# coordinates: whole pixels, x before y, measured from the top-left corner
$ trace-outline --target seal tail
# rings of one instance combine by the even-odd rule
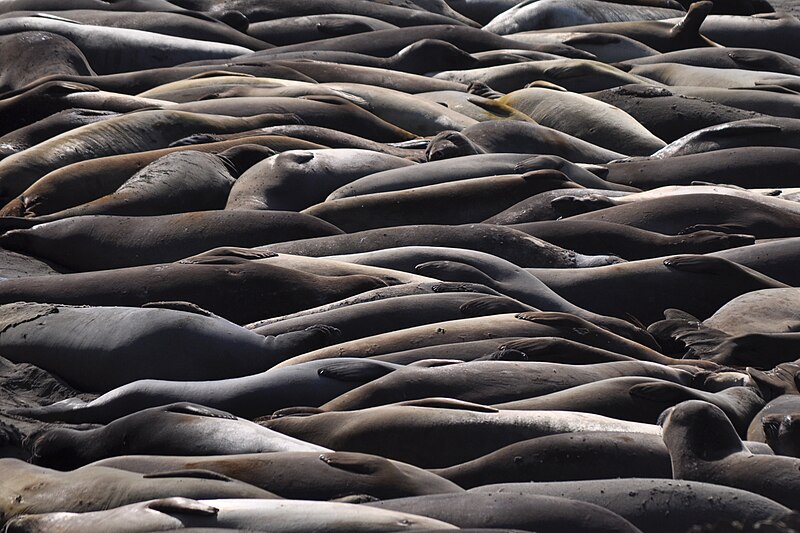
[[[682,345],[684,352],[684,357],[705,359],[715,355],[720,344],[731,337],[729,334],[704,325],[701,321],[689,314],[679,310],[669,309],[665,311],[666,319],[652,324],[648,327],[648,332],[652,334],[662,346],[669,346],[678,351]]]

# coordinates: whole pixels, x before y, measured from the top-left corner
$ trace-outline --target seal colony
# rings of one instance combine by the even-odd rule
[[[800,210],[800,19],[765,0],[218,0],[10,0],[0,4],[0,525],[3,532],[161,531],[196,528],[282,532],[498,531],[577,532],[796,531],[800,530]]]

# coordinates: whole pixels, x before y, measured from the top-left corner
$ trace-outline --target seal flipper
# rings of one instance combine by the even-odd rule
[[[720,258],[702,255],[681,255],[669,257],[663,260],[663,264],[670,269],[683,272],[714,275],[720,275],[728,273],[735,269],[738,265]]]
[[[501,348],[485,356],[474,359],[474,361],[530,361],[531,359],[523,351],[512,349],[502,348]]]
[[[755,123],[749,122],[747,123],[735,122],[724,124],[711,130],[715,136],[728,138],[735,137],[748,137],[753,134],[772,133],[776,133],[784,130],[779,126],[774,124],[764,123]]]
[[[202,516],[213,516],[218,514],[219,509],[192,499],[180,497],[171,497],[154,500],[148,503],[147,507],[153,510],[167,514],[178,513],[199,515]]]
[[[425,157],[428,162],[465,156],[486,153],[478,146],[469,139],[459,132],[451,130],[446,130],[440,132],[430,140],[425,149]]]
[[[569,217],[616,206],[611,198],[594,194],[584,197],[566,195],[555,198],[549,203],[559,217]]]
[[[496,91],[483,82],[477,81],[472,81],[468,86],[467,91],[469,94],[473,94],[479,96],[489,99],[498,99],[504,96],[504,93]]]
[[[142,478],[149,479],[182,478],[190,478],[229,482],[236,482],[237,480],[228,476],[210,470],[202,469],[178,469],[180,470],[175,470],[156,472],[144,474]]]
[[[510,298],[499,296],[484,296],[472,300],[461,305],[459,309],[464,316],[471,317],[489,316],[494,314],[511,313],[525,311],[533,311],[533,308]]]
[[[496,284],[496,280],[492,278],[479,269],[471,265],[454,261],[431,261],[416,265],[414,271],[421,275],[433,277],[442,281],[475,283],[490,286]]]
[[[527,360],[546,362],[552,362],[576,364],[587,364],[617,361],[634,361],[632,357],[558,337],[535,337],[510,341],[500,346],[499,351],[518,351],[523,353],[527,356]]]
[[[439,398],[430,398],[406,401],[397,403],[392,405],[423,407],[458,410],[479,412],[486,413],[497,413],[501,411],[493,407],[465,401],[449,398]]]
[[[687,387],[675,383],[667,382],[662,383],[647,383],[634,385],[629,390],[629,394],[633,397],[639,398],[655,402],[673,404],[692,399],[699,399],[697,394]]]
[[[310,416],[327,412],[321,408],[313,407],[288,407],[290,408],[285,408],[274,411],[271,415],[259,417],[254,420],[257,423],[261,421],[274,419],[293,416],[298,417]]]
[[[265,346],[269,349],[271,353],[278,353],[283,357],[290,357],[327,346],[333,343],[333,341],[341,335],[341,330],[332,326],[321,324],[316,324],[299,331],[293,331],[280,334],[276,336],[268,336],[264,337]]]
[[[321,21],[316,24],[316,28],[319,32],[327,37],[338,37],[373,31],[371,26],[361,21],[353,20],[334,19]]]
[[[148,302],[140,306],[143,308],[156,308],[173,310],[196,314],[208,317],[217,317],[217,315],[193,303],[185,301],[158,301],[154,302]]]
[[[747,368],[746,371],[755,384],[765,401],[770,401],[775,398],[784,394],[796,394],[800,393],[797,382],[800,377],[800,370],[795,363],[785,363],[777,366],[770,372],[766,372],[753,368]]]
[[[317,374],[320,376],[344,382],[367,383],[384,376],[394,371],[395,369],[387,365],[372,361],[364,360],[366,361],[334,361],[318,369]]]
[[[702,231],[712,231],[718,233],[746,235],[749,228],[740,225],[727,223],[728,224],[697,224],[690,226],[684,228],[677,233],[680,235],[688,235]]]
[[[180,402],[163,406],[161,410],[170,413],[209,417],[236,420],[236,416],[228,412],[188,402]]]
[[[376,460],[371,457],[351,452],[331,452],[320,454],[319,459],[330,466],[341,470],[358,474],[369,475],[373,474],[379,470],[383,465],[381,461]]]
[[[86,402],[78,398],[69,398],[46,406],[11,408],[6,411],[9,415],[20,416],[45,421],[60,421],[69,422],[69,420],[63,420],[59,417],[70,412],[88,407],[91,402]]]
[[[502,103],[495,99],[467,97],[467,102],[477,106],[494,115],[499,118],[519,120],[522,121],[536,123],[534,119],[527,115],[507,105]]]
[[[178,261],[178,263],[187,264],[238,264],[248,261],[276,257],[280,254],[273,252],[246,248],[234,247],[219,247]]]
[[[714,3],[708,0],[692,3],[683,19],[670,29],[670,34],[674,37],[688,38],[695,37],[700,37],[706,40],[710,45],[719,46],[701,35],[700,32],[701,27],[706,18],[713,8]]]

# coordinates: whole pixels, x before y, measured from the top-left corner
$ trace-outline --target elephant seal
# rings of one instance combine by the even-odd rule
[[[575,205],[579,206],[578,214],[590,210],[586,205],[594,207],[597,199],[602,199],[601,207],[608,207],[610,202],[606,199],[621,197],[631,193],[627,191],[613,190],[594,188],[586,188],[582,189],[556,189],[544,192],[524,200],[493,216],[482,222],[489,224],[512,225],[525,223],[551,220],[555,221],[576,214]]]
[[[87,402],[72,398],[41,407],[11,409],[10,414],[45,421],[58,421],[74,423],[106,423],[141,410],[175,402],[184,401],[226,411],[240,417],[250,419],[271,414],[275,411],[299,405],[315,407],[333,399],[350,390],[397,369],[397,365],[369,359],[338,358],[334,360],[314,361],[236,378],[195,381],[139,380],[123,385]]]
[[[227,96],[223,94],[218,98],[168,105],[164,108],[195,113],[242,117],[263,114],[289,114],[297,117],[297,122],[311,125],[339,129],[346,133],[355,134],[377,142],[400,142],[415,139],[416,135],[384,120],[340,95],[309,95],[296,97],[268,96]]]
[[[748,267],[789,285],[796,286],[800,285],[800,277],[794,266],[795,251],[800,243],[800,238],[795,237],[763,241],[740,249],[734,249],[715,252],[712,255],[726,259]]]
[[[222,3],[206,0],[181,0],[181,4],[188,9],[204,12],[213,17],[223,17],[225,13],[233,10],[240,11],[251,23],[294,16],[311,15],[325,13],[338,13],[372,17],[400,26],[409,26],[439,24],[462,25],[454,17],[461,17],[443,2],[418,0],[412,3],[403,3],[392,0],[383,4],[354,4],[345,0],[310,0],[302,5],[286,0],[276,0],[272,3],[264,5],[238,0],[229,0]]]
[[[550,31],[602,32],[625,36],[640,42],[662,53],[685,49],[713,47],[719,46],[713,36],[707,35],[704,27],[701,35],[701,28],[715,4],[708,1],[692,2],[682,19],[654,20],[641,20],[617,22],[594,23],[562,27]]]
[[[468,53],[500,49],[515,48],[550,53],[562,56],[589,59],[591,55],[566,45],[534,46],[473,28],[450,24],[435,24],[416,27],[402,27],[398,29],[380,30],[362,34],[324,39],[305,44],[290,45],[259,52],[255,55],[268,58],[274,54],[306,50],[338,50],[362,53],[382,57],[389,56],[410,45],[425,39],[438,39],[449,43]]]
[[[678,64],[674,63],[661,63],[663,64],[640,65],[633,66],[628,69],[628,73],[645,78],[670,86],[682,86],[695,84],[702,87],[744,88],[768,85],[791,87],[800,86],[800,76],[733,68],[729,69]]]
[[[686,530],[696,525],[738,522],[751,525],[758,521],[786,516],[791,510],[772,500],[744,490],[708,483],[680,480],[633,478],[555,482],[494,484],[475,488],[470,491],[477,493],[508,493],[537,494],[561,497],[593,503],[617,513],[644,531],[656,533],[669,533]]]
[[[39,514],[51,512],[86,512],[103,510],[142,501],[151,498],[163,498],[175,496],[203,498],[221,497],[242,498],[276,498],[273,494],[245,483],[221,476],[195,471],[163,473],[148,476],[106,467],[88,467],[69,472],[61,472],[34,465],[15,459],[4,458],[0,460],[4,474],[4,482],[0,488],[2,496],[2,506],[0,510],[0,521],[4,523],[21,514]]]
[[[652,361],[664,362],[664,356],[643,345],[612,333],[574,315],[552,312],[524,312],[516,314],[501,314],[478,318],[471,318],[424,325],[339,344],[329,349],[321,348],[284,361],[281,365],[285,366],[313,360],[345,356],[363,357],[387,354],[413,348],[451,343],[457,341],[467,341],[490,337],[524,337],[555,336],[574,340],[617,353]]]
[[[556,337],[538,337],[534,338],[516,337],[502,337],[491,339],[448,344],[400,351],[384,355],[371,357],[370,359],[407,365],[422,361],[431,361],[439,359],[465,361],[532,361],[577,364],[586,364],[619,361],[634,361],[634,358],[586,345],[582,343]]]
[[[704,229],[719,230],[751,235],[759,239],[800,236],[796,226],[800,221],[800,213],[757,197],[753,198],[746,195],[720,194],[682,189],[683,194],[662,196],[615,206],[613,201],[603,204],[603,199],[593,198],[586,200],[580,197],[573,202],[566,197],[560,202],[577,204],[576,210],[580,209],[582,204],[590,204],[599,200],[600,204],[612,207],[573,216],[571,220],[597,220],[617,223],[657,232],[675,235]],[[793,208],[798,204],[789,202],[786,207]]]
[[[523,267],[539,266],[568,268],[615,262],[613,258],[592,257],[570,252],[571,248],[559,248],[535,237],[528,237],[521,232],[508,228],[486,224],[442,225],[421,224],[408,226],[399,226],[359,231],[336,236],[305,239],[263,246],[262,250],[315,257],[358,254],[387,249],[414,246],[460,248],[495,256]]]
[[[764,442],[774,449],[776,454],[798,457],[796,446],[796,414],[800,412],[800,397],[795,389],[794,391],[783,393],[771,399],[753,418],[747,430],[747,438],[752,441]]]
[[[514,91],[502,97],[498,101],[530,116],[537,124],[558,130],[596,145],[621,153],[648,156],[667,145],[654,135],[634,118],[624,111],[607,103],[579,94],[539,87],[531,87]]]
[[[333,333],[323,327],[307,332],[297,332],[283,339],[267,338],[247,330],[218,317],[164,308],[76,307],[17,302],[3,306],[3,329],[0,335],[0,351],[12,361],[32,363],[55,374],[81,390],[103,392],[138,379],[151,378],[186,380],[216,379],[248,375],[268,369],[295,347],[301,352]],[[36,331],[47,334],[32,334]]]
[[[700,98],[729,106],[770,116],[794,118],[800,118],[800,106],[796,100],[794,92],[788,92],[784,89],[775,87],[751,88],[745,88],[733,90],[723,88],[705,87],[684,87],[671,87],[670,89],[673,93],[685,96]]]
[[[595,312],[611,316],[635,316],[639,321],[649,324],[661,319],[663,310],[669,308],[682,309],[701,319],[707,318],[726,302],[739,295],[754,290],[770,288],[786,288],[784,284],[735,263],[711,256],[685,255],[636,261],[584,270],[533,269],[532,273],[554,291],[575,304]],[[635,298],[625,298],[624,293],[631,291],[639,282],[648,287],[649,297],[644,300],[639,292]],[[698,299],[697,291],[702,285],[703,297]],[[617,283],[621,283],[626,287],[623,291]],[[660,289],[653,293],[655,287]]]
[[[587,94],[587,96],[616,107],[631,115],[636,121],[659,138],[667,142],[671,142],[700,129],[719,124],[759,117],[759,113],[725,105],[717,102],[675,94],[666,88],[632,84]]]
[[[530,123],[517,121],[494,121],[490,122],[482,122],[464,129],[461,133],[468,139],[487,152],[521,153],[555,155],[576,163],[604,163],[624,157],[622,154],[600,147],[554,129]]]
[[[286,320],[302,319],[317,314],[348,307],[354,305],[398,297],[440,293],[461,292],[472,293],[477,296],[483,295],[502,296],[500,293],[484,285],[475,283],[458,283],[440,282],[432,279],[424,281],[408,281],[404,283],[371,290],[344,299],[280,316],[264,319],[245,325],[246,329],[254,329],[271,325]]]
[[[796,411],[788,414],[772,414],[762,417],[762,422],[766,443],[773,449],[777,455],[788,456],[796,458],[800,458],[800,439],[798,436],[798,430],[800,419],[799,413]]]
[[[261,128],[257,131],[261,135],[272,135],[289,137],[300,143],[304,141],[317,146],[297,146],[296,149],[346,148],[363,149],[405,158],[413,162],[420,162],[425,160],[424,147],[424,142],[409,141],[411,142],[397,146],[391,143],[380,143],[355,135],[347,134],[334,129],[306,125],[288,124]],[[233,138],[238,137],[234,133]]]
[[[34,85],[55,81],[61,81],[88,84],[102,90],[125,94],[139,94],[167,83],[185,79],[198,75],[213,75],[218,72],[219,66],[214,64],[206,65],[153,68],[122,73],[91,76],[46,76],[34,82]],[[230,62],[225,62],[226,75],[233,73],[261,77],[272,77],[288,80],[308,82],[314,82],[312,78],[283,65],[273,65],[261,63],[238,64]]]
[[[41,31],[58,34],[72,41],[83,53],[92,69],[99,74],[108,74],[162,67],[169,67],[195,60],[206,58],[230,58],[253,51],[248,48],[234,45],[159,34],[154,32],[122,28],[111,28],[98,25],[82,24],[59,17],[23,17],[0,19],[0,34],[5,35],[27,31]]]
[[[0,76],[0,89],[4,92],[21,88],[46,75],[64,75],[91,76],[95,74],[81,49],[69,39],[59,34],[45,31],[25,31],[0,37],[2,45],[0,60],[7,67]]]
[[[477,121],[496,120],[514,120],[533,121],[529,116],[502,103],[484,96],[456,91],[438,91],[416,95],[427,101],[441,105],[453,110]],[[429,160],[442,159],[445,152],[441,150],[437,156],[429,156]],[[458,141],[459,137],[448,137],[455,145]],[[442,135],[453,135],[449,132],[441,131]]]
[[[314,41],[326,38],[342,36],[385,29],[393,29],[398,27],[378,19],[361,15],[326,14],[279,18],[255,23],[249,25],[247,29],[249,35],[278,46],[282,46]]]
[[[104,510],[80,513],[58,512],[50,514],[28,515],[14,519],[8,526],[16,531],[34,531],[51,530],[56,527],[63,531],[73,532],[111,528],[119,530],[135,527],[145,530],[163,531],[173,527],[186,532],[194,526],[203,531],[271,531],[277,533],[292,533],[325,529],[333,533],[367,533],[403,530],[454,530],[458,528],[445,522],[408,513],[396,512],[345,503],[298,500],[282,500],[250,499],[215,499],[195,500],[177,497],[167,497]]]
[[[609,65],[588,59],[558,59],[512,64],[483,68],[460,70],[445,70],[434,75],[435,79],[466,85],[476,82],[481,82],[498,91],[509,92],[521,89],[533,80],[537,80],[553,83],[570,91],[582,93],[583,92],[599,91],[623,85],[641,83],[657,84],[656,82],[635,76]]]
[[[341,230],[325,222],[306,215],[289,211],[229,210],[217,210],[155,216],[116,216],[104,215],[75,217],[38,225],[28,230],[12,230],[0,236],[0,246],[57,263],[73,271],[102,270],[175,261],[217,246],[230,245],[246,247],[264,245],[275,241],[303,239],[340,234]]]
[[[50,214],[92,201],[103,195],[111,194],[143,167],[168,154],[189,149],[217,154],[236,147],[247,145],[251,148],[256,145],[277,151],[297,149],[323,149],[322,145],[282,136],[260,135],[239,136],[228,140],[217,141],[206,139],[201,144],[193,143],[185,145],[179,142],[171,147],[124,154],[107,156],[81,161],[64,166],[47,173],[0,209],[0,215],[4,216],[33,217]]]
[[[423,136],[430,136],[435,135],[445,130],[452,130],[459,131],[468,126],[476,123],[476,120],[452,109],[403,92],[383,87],[354,83],[326,83],[324,86],[343,93],[354,100],[358,104],[382,119],[416,135]]]
[[[465,179],[516,173],[516,164],[530,158],[530,154],[497,153],[499,154],[476,154],[439,161],[430,161],[422,165],[416,165],[412,168],[400,168],[377,172],[364,176],[338,188],[327,197],[332,200],[368,194],[409,189],[416,187],[457,181]]]
[[[767,116],[711,126],[688,134],[654,153],[651,157],[660,158],[701,153],[728,148],[733,148],[747,146],[759,146],[800,148],[800,144],[797,140],[800,129],[800,119]]]
[[[32,463],[61,470],[71,470],[98,460],[125,454],[158,455],[216,455],[289,451],[325,452],[330,450],[276,432],[226,412],[186,402],[182,402],[142,410],[115,420],[98,429],[80,430],[61,428],[47,428],[29,437],[29,445],[32,451]],[[154,425],[164,430],[152,432]]]
[[[795,182],[794,176],[800,167],[798,161],[800,150],[795,148],[748,146],[735,148],[716,150],[710,153],[701,153],[658,159],[647,159],[624,161],[617,161],[592,167],[592,170],[605,180],[643,189],[651,189],[662,186],[673,185],[689,185],[694,181],[727,184],[747,188],[770,187],[792,187]]]
[[[561,43],[584,51],[593,55],[592,59],[611,64],[634,58],[646,57],[654,55],[658,55],[658,51],[645,44],[625,36],[608,33],[584,33],[575,31],[567,32],[558,32],[554,30],[540,31],[521,32],[513,34],[513,39],[531,44],[538,43]],[[549,59],[558,59],[558,57],[550,57]]]
[[[543,410],[549,409],[588,412],[643,423],[655,423],[664,410],[678,403],[691,399],[701,400],[714,404],[725,412],[740,435],[745,436],[750,422],[766,403],[755,388],[738,386],[728,388],[716,393],[701,391],[669,380],[658,377],[625,377],[607,378],[547,394],[493,405],[501,409]]]
[[[633,59],[622,62],[631,65],[639,65],[669,63],[719,68],[731,68],[752,70],[794,75],[800,75],[800,59],[789,55],[764,49],[725,47],[706,49],[690,49],[677,51],[651,56]]]
[[[599,506],[564,498],[525,495],[521,494],[484,494],[467,492],[457,494],[402,498],[365,504],[371,507],[382,509],[401,510],[448,521],[462,528],[509,527],[542,532],[554,532],[566,529],[588,533],[601,532],[639,532],[640,530],[618,515]]]
[[[800,314],[797,309],[800,304],[800,289],[794,287],[782,289],[767,289],[749,292],[735,298],[724,305],[702,323],[706,326],[733,335],[737,335],[749,333],[780,333],[800,330]]]
[[[663,409],[638,418],[628,416],[633,410],[630,405],[612,404],[616,389],[624,390],[625,396],[632,387],[662,379],[683,383],[691,383],[692,373],[649,362],[625,361],[580,365],[537,362],[474,361],[428,368],[412,367],[403,368],[346,393],[324,404],[321,409],[328,411],[349,411],[404,401],[429,397],[444,397],[484,404],[493,404],[502,409],[585,411],[638,422],[654,423]],[[608,409],[594,410],[584,409],[577,405],[584,400],[608,405]],[[594,395],[592,390],[603,389],[598,383],[611,385],[600,395]],[[645,378],[631,377],[621,378],[617,376],[645,376]],[[615,407],[621,407],[618,412],[612,413]],[[548,397],[560,393],[556,399]],[[564,399],[558,407],[558,398]],[[584,397],[582,390],[589,389]]]
[[[367,495],[380,499],[388,499],[418,495],[463,492],[461,488],[452,482],[414,466],[373,455],[350,452],[299,452],[287,451],[252,454],[229,454],[218,456],[194,456],[190,457],[134,455],[115,457],[95,462],[90,465],[110,467],[144,474],[175,470],[196,469],[212,471],[250,484],[288,499],[327,500],[353,495]]]
[[[294,437],[338,450],[372,453],[425,468],[447,467],[479,457],[512,443],[544,435],[582,431],[622,431],[636,433],[658,434],[659,426],[621,421],[593,414],[556,411],[506,411],[445,398],[423,400],[343,412],[326,412],[301,416],[280,416],[280,411],[271,419],[259,422],[269,428]],[[466,439],[472,444],[468,448],[454,445]]]
[[[800,26],[796,17],[788,13],[764,13],[746,17],[741,17],[726,15],[711,15],[704,21],[701,29],[704,35],[723,46],[730,47],[736,47],[759,48],[787,54],[796,57],[800,57],[800,47],[794,42],[784,40],[789,36],[794,34]]]
[[[336,263],[332,266],[345,267],[334,273],[321,259],[316,273],[239,258],[210,259],[206,258],[176,263],[158,264],[60,275],[24,278],[6,281],[0,284],[0,302],[7,303],[23,300],[81,305],[108,305],[139,306],[156,301],[188,301],[222,317],[240,324],[297,311],[307,307],[328,303],[365,291],[411,280],[422,281],[421,277],[387,270]]]
[[[424,38],[400,49],[395,53],[387,57],[377,57],[367,53],[341,50],[318,50],[276,51],[268,56],[275,59],[305,59],[329,62],[375,67],[415,74],[423,74],[457,66],[471,66],[482,63],[482,59],[465,51],[449,42],[434,38]]]
[[[186,10],[171,12],[161,9],[156,16],[151,13],[133,10],[131,5],[126,6],[121,2],[120,8],[115,10],[101,9],[80,9],[25,11],[16,10],[3,15],[0,19],[11,18],[22,16],[48,16],[60,17],[85,24],[101,26],[109,28],[126,28],[173,36],[235,45],[254,50],[270,48],[270,44],[239,31],[219,20]]]
[[[340,148],[324,150],[291,150],[266,159],[256,164],[242,174],[232,188],[226,204],[226,209],[262,209],[299,211],[325,200],[327,194],[344,185],[365,176],[390,169],[403,168],[416,165],[408,160],[388,154],[377,154],[370,150]]]
[[[660,435],[653,435],[606,432],[577,432],[544,436],[512,444],[474,460],[447,468],[430,470],[438,475],[468,489],[491,484],[533,482],[574,481],[593,479],[632,478],[641,477],[671,479],[672,474],[669,454]]]
[[[556,170],[538,170],[519,175],[495,176],[484,178],[476,178],[400,191],[376,193],[318,203],[301,211],[327,221],[347,232],[352,232],[391,226],[401,226],[417,224],[465,224],[479,222],[529,196],[548,190],[578,185],[571,182],[567,176]]]
[[[96,111],[119,112],[130,111],[150,105],[159,108],[163,102],[159,100],[135,97],[100,91],[95,87],[88,84],[71,82],[57,79],[44,82],[38,82],[17,90],[8,92],[0,103],[0,110],[8,117],[0,128],[0,132],[5,135],[24,127],[28,127],[59,112],[77,107],[90,107]]]
[[[503,294],[539,309],[566,312],[581,318],[578,322],[589,321],[645,346],[654,346],[651,339],[631,323],[590,312],[564,299],[528,271],[500,258],[472,250],[432,247],[406,246],[397,248],[344,256],[334,256],[341,260],[358,264],[377,265],[387,268],[411,271],[443,281],[479,283],[492,288]],[[614,257],[598,256],[595,261],[588,261],[582,266],[595,266],[599,264],[613,264],[617,262]],[[664,361],[654,351],[650,350],[646,352],[636,355],[642,359]],[[563,326],[572,320],[562,315],[552,323],[564,319]]]
[[[262,61],[290,69],[320,83],[351,83],[381,87],[407,93],[413,93],[443,90],[464,90],[465,86],[461,83],[398,71],[392,71],[382,68],[354,65],[348,65],[318,61],[288,60],[272,60],[267,57]]]
[[[144,110],[136,113],[122,115],[71,130],[0,161],[0,201],[6,203],[22,192],[34,182],[49,172],[67,164],[99,157],[165,147],[174,141],[199,131],[215,133],[242,131],[294,120],[282,115],[265,115],[246,118],[196,114],[177,111],[157,110]]]
[[[78,216],[96,215],[145,216],[222,209],[239,172],[228,151],[218,154],[189,150],[183,150],[168,154],[154,161],[129,178],[114,192],[83,204],[47,215],[38,216],[39,221],[46,222]],[[273,153],[270,149],[254,145],[252,149],[263,157]]]
[[[0,159],[31,147],[52,137],[75,128],[116,116],[117,112],[77,108],[73,108],[59,112],[28,125],[16,129],[0,136]]]
[[[735,487],[764,496],[795,510],[800,508],[798,488],[800,484],[800,459],[794,457],[753,455],[745,448],[735,430],[721,409],[707,402],[692,400],[677,405],[666,412],[662,423],[664,440],[669,450],[675,479],[685,479]]]
[[[424,324],[477,316],[483,316],[511,312],[533,311],[531,307],[508,297],[478,294],[467,292],[451,292],[414,295],[398,296],[369,302],[365,302],[293,319],[282,320],[271,324],[249,328],[262,335],[277,335],[292,331],[300,331],[318,324],[334,327],[340,332],[336,341],[340,343]]]
[[[484,26],[482,30],[502,35],[507,35],[527,31],[539,30],[596,23],[663,19],[683,15],[681,10],[639,5],[583,0],[566,5],[553,0],[538,0],[540,1],[520,3],[501,13]]]
[[[677,254],[703,254],[753,244],[756,240],[749,236],[705,230],[679,235],[667,235],[621,224],[601,221],[575,220],[569,218],[560,220],[532,222],[508,225],[510,227],[564,248],[588,255],[613,255],[628,260],[644,259]]]

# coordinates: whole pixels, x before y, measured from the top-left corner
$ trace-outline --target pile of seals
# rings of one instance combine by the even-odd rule
[[[557,532],[798,531],[800,496],[800,20],[759,0],[523,0],[72,0],[7,0],[0,7],[0,526],[6,531],[162,531],[186,528],[296,532],[443,530]]]

